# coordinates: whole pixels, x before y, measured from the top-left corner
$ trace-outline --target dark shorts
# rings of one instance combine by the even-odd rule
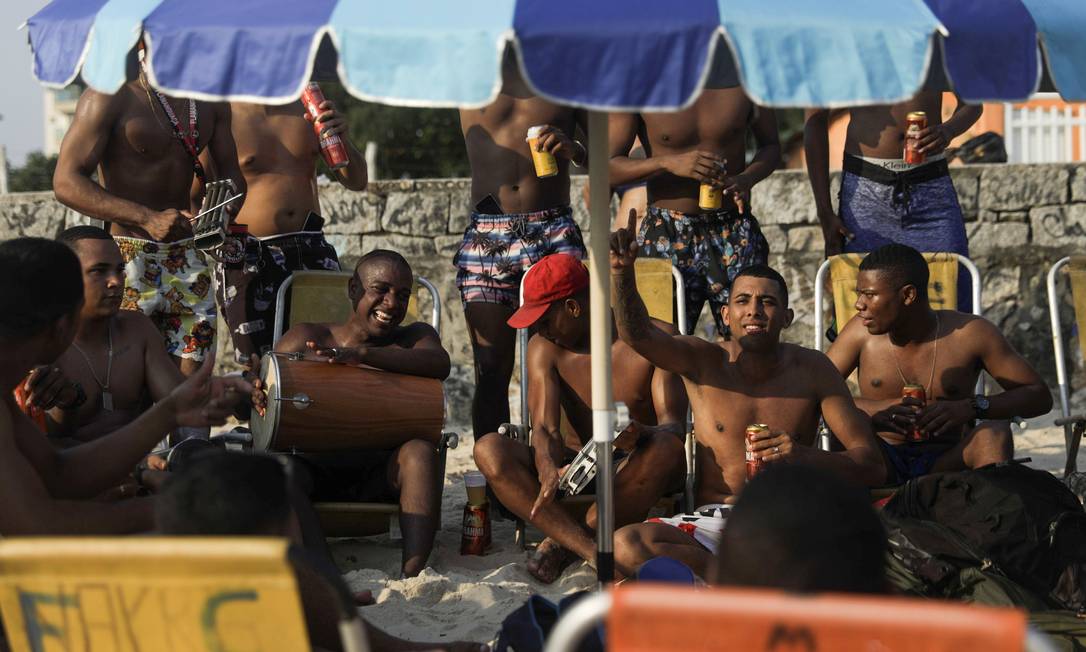
[[[324,454],[300,454],[293,457],[297,462],[295,472],[299,474],[299,482],[312,501],[338,502],[370,502],[393,503],[398,502],[398,493],[388,482],[388,465],[399,449],[384,451],[355,451]]]
[[[914,478],[929,474],[937,459],[956,445],[957,441],[933,441],[917,443],[908,443],[897,445],[890,444],[881,438],[876,437],[890,466],[889,471],[888,484],[894,485],[903,483]]]
[[[693,329],[704,304],[708,301],[718,332],[725,333],[721,309],[727,302],[731,283],[739,272],[747,266],[768,263],[769,246],[754,215],[737,213],[734,209],[698,214],[687,214],[650,206],[639,232],[640,256],[652,258],[668,258],[681,272],[684,278],[688,329]]]
[[[866,253],[888,243],[905,244],[921,252],[952,252],[968,256],[968,245],[961,208],[944,159],[905,172],[895,173],[846,153],[840,195],[840,216],[844,224],[856,237],[844,246],[845,253]],[[971,279],[965,268],[959,270],[958,309],[966,313],[972,310],[970,295]]]
[[[472,213],[470,225],[465,231],[461,245],[452,262],[458,268],[456,280],[464,306],[470,303],[493,303],[515,308],[519,305],[519,286],[525,271],[545,256],[557,253],[568,253],[582,260],[586,254],[581,232],[573,218],[571,207],[567,206],[529,213],[511,214],[490,214]]]
[[[340,267],[336,251],[325,239],[321,231],[323,219],[311,212],[303,231],[264,238],[257,238],[250,235],[231,235],[219,251],[220,263],[216,265],[217,299],[230,330],[236,361],[247,364],[253,354],[262,355],[272,349],[276,299],[279,289],[294,271],[303,270],[339,271]]]

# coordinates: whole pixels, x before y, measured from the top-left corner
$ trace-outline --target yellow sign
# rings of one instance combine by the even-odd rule
[[[0,609],[10,643],[16,652],[189,652],[256,652],[310,649],[294,574],[286,559],[286,540],[257,538],[128,538],[72,538],[6,539],[0,543]]]

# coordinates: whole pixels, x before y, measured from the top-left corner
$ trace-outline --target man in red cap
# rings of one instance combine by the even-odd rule
[[[533,524],[547,535],[528,564],[529,572],[544,583],[553,582],[576,556],[591,561],[595,554],[594,532],[596,516],[593,506],[583,519],[575,518],[555,502],[564,470],[591,437],[588,271],[575,256],[557,253],[543,258],[525,275],[523,304],[507,322],[513,328],[537,327],[537,334],[530,340],[527,353],[529,409],[534,430],[530,447],[492,432],[476,440],[473,457],[503,506]],[[680,377],[655,367],[612,333],[613,400],[627,404],[632,422],[617,441],[616,461],[627,452],[615,481],[615,526],[641,521],[662,495],[681,487],[684,469],[683,428],[688,402]],[[654,320],[653,326],[674,335],[671,325]],[[563,431],[563,413],[568,423],[568,431]]]

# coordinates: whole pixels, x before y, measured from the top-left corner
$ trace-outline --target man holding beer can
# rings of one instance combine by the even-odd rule
[[[849,108],[848,128],[844,146],[843,171],[838,210],[834,210],[830,192],[828,127],[831,113],[828,109],[808,110],[805,126],[806,163],[824,236],[826,255],[869,251],[891,242],[906,244],[924,252],[941,251],[969,254],[962,212],[947,167],[946,150],[953,139],[967,132],[983,113],[981,105],[967,105],[959,99],[952,116],[944,122],[942,118],[942,92],[922,91],[909,101],[891,105]],[[967,310],[971,281],[964,269],[959,276],[959,309]]]
[[[615,566],[628,577],[645,561],[659,555],[678,559],[705,578],[731,506],[752,474],[766,467],[781,464],[803,464],[822,468],[858,486],[882,485],[887,473],[868,419],[856,407],[845,383],[823,353],[780,341],[781,332],[793,321],[785,280],[769,266],[751,265],[738,272],[720,318],[733,332],[730,340],[711,342],[692,336],[673,335],[653,327],[638,291],[633,266],[638,250],[632,213],[628,225],[611,236],[612,293],[618,334],[622,341],[658,368],[682,376],[690,398],[699,448],[696,464],[699,475],[694,499],[700,507],[693,512],[624,527],[615,534]],[[814,447],[820,418],[838,434],[845,450],[830,453]]]
[[[556,105],[534,95],[519,74],[513,49],[507,49],[502,66],[503,86],[493,103],[483,109],[460,110],[462,129],[472,173],[471,216],[461,244],[453,260],[474,356],[476,386],[472,409],[473,433],[478,437],[497,430],[499,425],[509,421],[508,389],[514,362],[515,329],[505,323],[517,308],[520,282],[527,268],[549,254],[564,253],[581,259],[585,254],[583,240],[570,206],[570,165],[586,166],[587,149],[571,137],[577,129],[587,130],[586,112]]]
[[[232,133],[237,149],[238,162],[248,187],[246,200],[216,269],[218,301],[231,333],[236,361],[246,364],[271,349],[277,292],[282,284],[296,270],[340,270],[339,259],[333,246],[325,239],[317,186],[317,161],[322,158],[336,180],[347,190],[362,192],[368,182],[365,158],[349,140],[346,120],[331,100],[327,100],[317,82],[308,83],[300,100],[286,105],[268,105],[232,102]]]
[[[1047,413],[1052,407],[1051,393],[1037,372],[1012,348],[998,328],[984,318],[951,310],[933,310],[928,301],[929,270],[922,254],[905,245],[893,244],[877,248],[862,261],[857,281],[856,316],[849,321],[827,353],[844,378],[857,369],[860,393],[856,404],[870,416],[897,483],[925,474],[975,468],[1012,459],[1013,443],[1009,420],[1015,417],[1029,418]],[[974,393],[981,371],[986,371],[1005,391],[994,396]]]
[[[780,164],[780,146],[774,111],[754,104],[735,80],[711,79],[708,87],[688,110],[671,113],[611,114],[610,122],[610,181],[614,187],[646,180],[649,206],[637,236],[644,257],[669,258],[684,275],[688,324],[693,328],[706,301],[719,333],[726,333],[719,311],[726,303],[731,282],[745,266],[768,263],[769,246],[749,208],[751,188],[770,174]],[[748,165],[746,158],[747,133],[753,134],[757,149]],[[638,136],[648,158],[631,158],[630,151]]]

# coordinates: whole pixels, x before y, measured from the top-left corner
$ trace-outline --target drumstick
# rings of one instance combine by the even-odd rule
[[[222,207],[243,196],[246,193],[242,192],[229,198],[226,200],[190,218],[190,221],[194,222],[198,220],[203,216],[208,214],[217,209]]]

